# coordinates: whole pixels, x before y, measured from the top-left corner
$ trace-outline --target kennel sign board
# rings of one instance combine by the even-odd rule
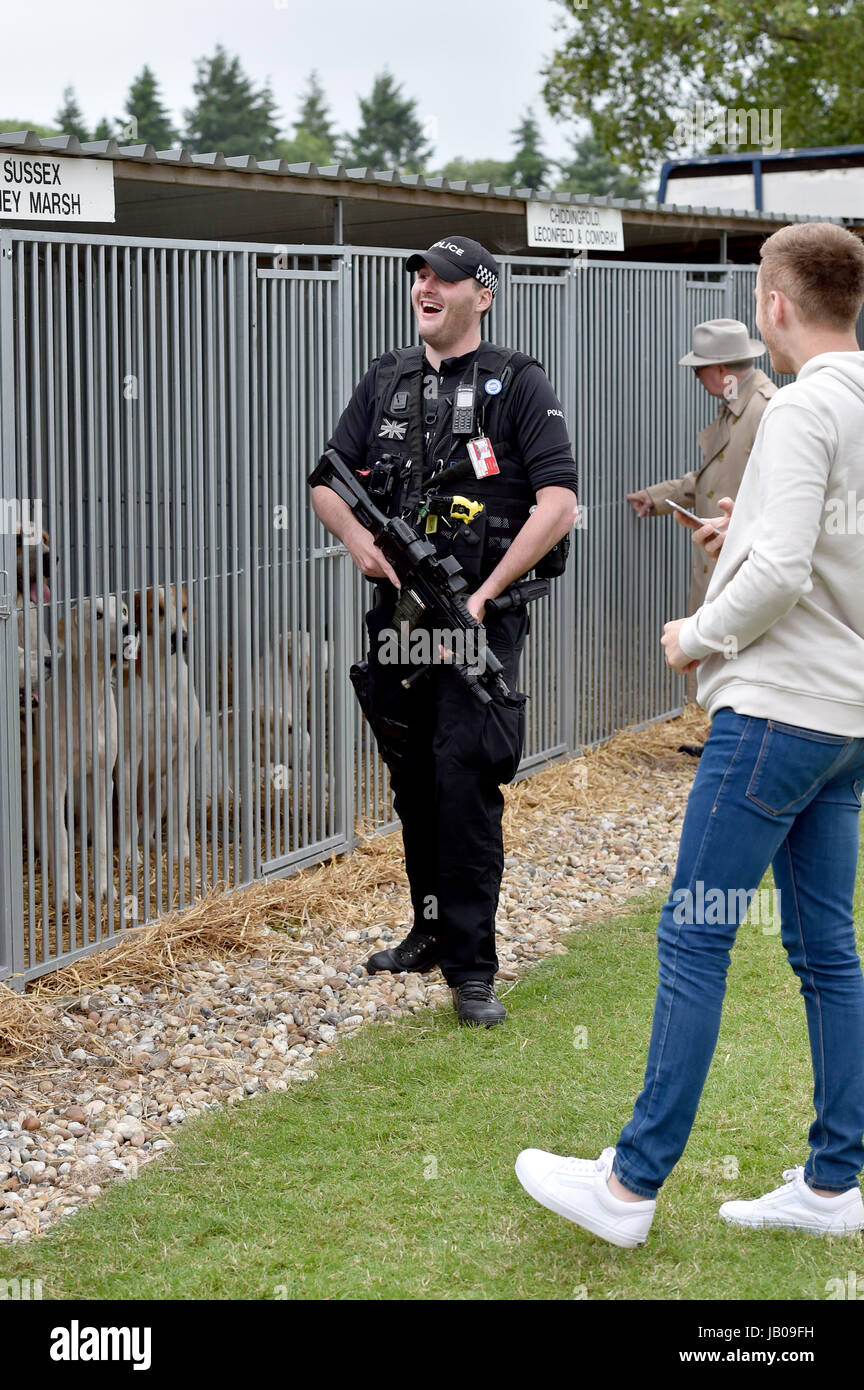
[[[530,201],[526,205],[527,246],[541,248],[559,248],[574,251],[621,251],[625,249],[622,212],[618,209],[548,202]]]
[[[4,150],[0,155],[0,219],[18,222],[115,222],[113,161],[70,157],[54,157]]]

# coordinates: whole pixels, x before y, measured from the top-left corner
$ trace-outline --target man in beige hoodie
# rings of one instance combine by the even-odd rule
[[[804,996],[814,1076],[814,1113],[806,1164],[784,1170],[784,1184],[758,1199],[725,1202],[719,1215],[731,1224],[843,1235],[864,1230],[864,1210],[858,1180],[864,1159],[864,980],[856,946],[853,908],[864,770],[864,358],[854,331],[864,296],[864,245],[851,232],[826,222],[786,226],[765,243],[757,283],[757,321],[776,371],[796,375],[767,405],[705,601],[693,616],[666,623],[662,640],[669,666],[680,672],[698,668],[698,697],[713,723],[689,798],[673,885],[658,927],[659,981],[644,1088],[618,1141],[596,1160],[568,1159],[531,1148],[518,1156],[517,1175],[535,1199],[614,1244],[633,1247],[648,1236],[659,1190],[686,1146],[716,1044],[730,956],[736,932],[770,864],[777,894],[783,944]]]

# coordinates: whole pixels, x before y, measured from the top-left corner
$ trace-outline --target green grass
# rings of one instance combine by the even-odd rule
[[[449,1008],[362,1030],[301,1087],[186,1123],[170,1156],[62,1224],[48,1238],[0,1251],[0,1277],[39,1277],[49,1299],[313,1299],[824,1299],[826,1280],[864,1272],[864,1236],[824,1239],[791,1232],[739,1232],[719,1221],[716,1208],[728,1197],[757,1195],[780,1182],[781,1169],[804,1160],[811,1113],[811,1080],[803,1005],[778,937],[747,923],[739,930],[720,1041],[689,1147],[662,1193],[648,1245],[634,1251],[614,1249],[536,1205],[519,1187],[512,1168],[518,1149],[530,1145],[590,1157],[615,1140],[641,1086],[654,996],[657,902],[655,898],[627,915],[571,935],[569,953],[541,964],[506,994],[509,1022],[497,1030],[459,1030]],[[587,1029],[587,1047],[574,1046],[578,1027]]]

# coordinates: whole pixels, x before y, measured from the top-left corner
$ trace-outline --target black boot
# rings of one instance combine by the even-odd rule
[[[400,943],[394,947],[374,953],[366,963],[366,969],[369,975],[384,971],[396,973],[406,971],[426,973],[437,965],[440,955],[440,949],[437,937],[421,933],[416,928],[412,928],[407,937]]]
[[[503,1005],[497,1000],[491,980],[473,979],[453,987],[451,991],[460,1024],[493,1026],[504,1021],[507,1016]]]

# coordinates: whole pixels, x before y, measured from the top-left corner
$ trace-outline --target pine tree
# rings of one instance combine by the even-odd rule
[[[347,136],[344,156],[350,163],[369,166],[376,169],[397,169],[403,172],[420,172],[423,163],[432,151],[417,113],[416,102],[402,96],[402,90],[391,73],[385,70],[375,78],[370,96],[359,99],[361,120],[356,135]]]
[[[487,183],[500,186],[509,185],[513,183],[513,170],[510,162],[491,159],[479,159],[469,160],[462,157],[458,157],[450,161],[437,171],[439,176],[452,180],[464,180],[471,183]]]
[[[152,70],[146,64],[131,83],[124,107],[124,115],[118,120],[121,130],[118,138],[125,143],[148,143],[158,150],[168,149],[178,143],[179,135],[162,100],[157,80]]]
[[[515,149],[512,164],[512,183],[535,191],[545,185],[550,167],[550,162],[542,149],[542,139],[539,126],[534,116],[533,110],[529,108],[512,134],[515,142]]]
[[[64,88],[62,95],[62,102],[55,118],[61,133],[76,136],[80,142],[87,142],[91,138],[86,126],[72,84]]]
[[[308,79],[306,90],[302,97],[292,139],[277,141],[274,147],[274,155],[290,162],[311,162],[321,166],[336,162],[337,137],[333,129],[325,94],[317,73],[313,69]]]
[[[558,163],[560,179],[556,186],[556,191],[566,191],[623,198],[641,198],[646,195],[637,178],[617,164],[605,152],[591,131],[572,140],[572,158]]]
[[[113,132],[111,125],[107,117],[102,116],[91,137],[93,141],[106,141],[112,138]]]
[[[238,57],[230,57],[223,47],[217,46],[212,58],[201,58],[196,65],[197,77],[192,89],[197,99],[196,105],[184,112],[187,125],[184,142],[190,149],[200,153],[218,151],[226,155],[252,154],[259,159],[271,159],[278,132],[274,99],[268,85],[256,91],[251,81],[243,72]]]
[[[335,142],[335,135],[324,90],[321,84],[317,71],[313,70],[308,77],[306,90],[302,98],[297,121],[295,123],[295,131],[302,130],[332,147]]]

